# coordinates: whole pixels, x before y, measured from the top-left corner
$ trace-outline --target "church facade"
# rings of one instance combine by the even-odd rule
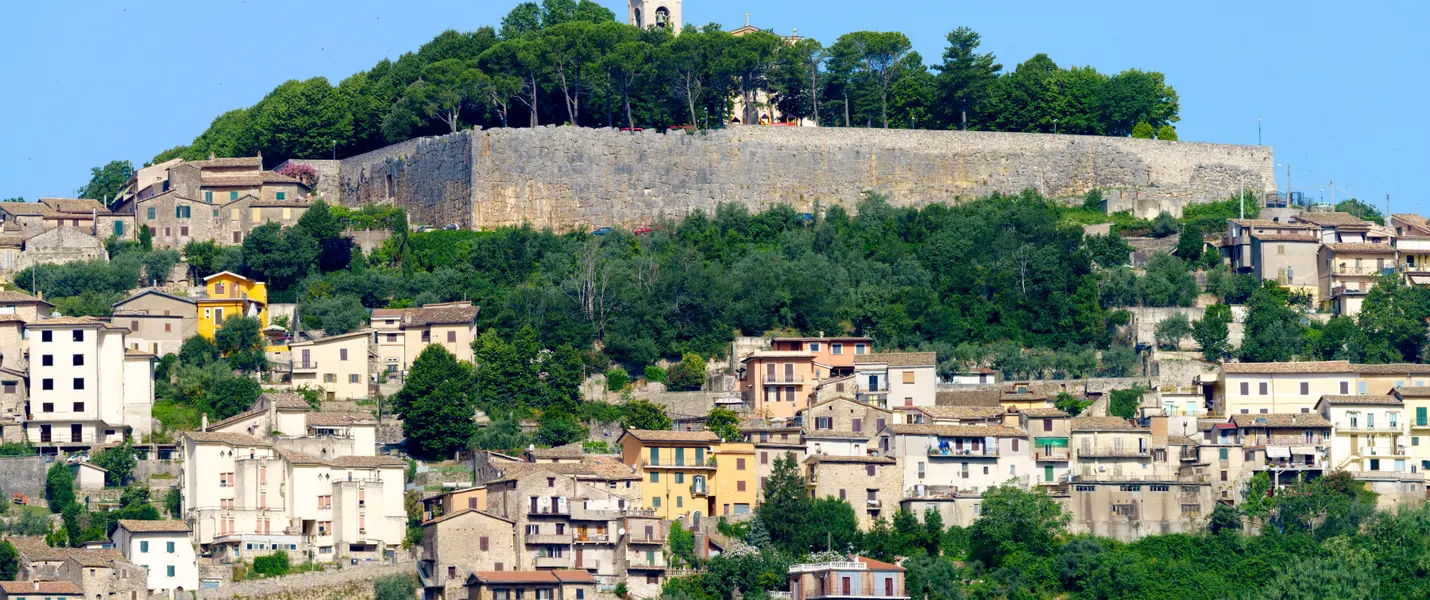
[[[678,35],[682,26],[681,0],[629,0],[628,7],[628,23],[637,27],[647,28],[656,27],[670,29],[673,33]]]

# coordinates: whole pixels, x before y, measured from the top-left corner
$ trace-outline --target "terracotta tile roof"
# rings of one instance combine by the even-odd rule
[[[1000,406],[1002,391],[995,389],[989,390],[955,391],[936,392],[936,406]]]
[[[740,422],[739,427],[742,432],[758,432],[762,431],[775,432],[792,432],[801,431],[800,427],[788,425],[776,425],[762,419],[756,419],[752,420],[744,420]]]
[[[1351,243],[1335,243],[1325,244],[1324,247],[1335,252],[1350,253],[1359,253],[1363,252],[1372,253],[1391,253],[1395,252],[1395,248],[1388,244],[1384,244],[1357,242]]]
[[[235,446],[254,447],[271,447],[270,443],[257,437],[239,433],[205,432],[190,431],[183,434],[196,442],[203,443],[221,443]]]
[[[272,403],[277,409],[288,409],[308,411],[312,409],[301,394],[291,391],[269,391],[260,394],[260,401],[266,401]]]
[[[826,455],[821,454],[809,456],[804,462],[807,464],[830,463],[884,464],[897,464],[896,459],[888,457],[876,456],[848,456]]]
[[[486,512],[470,508],[463,508],[462,510],[448,513],[436,518],[423,522],[422,525],[424,527],[437,524],[469,513],[473,513],[514,524],[514,521]]]
[[[304,346],[347,339],[360,338],[368,336],[372,334],[374,330],[368,329],[360,330],[343,334],[327,335],[302,341],[296,341],[289,344],[290,347],[297,346]]]
[[[1228,219],[1228,223],[1233,223],[1247,227],[1273,228],[1290,229],[1302,229],[1309,230],[1318,229],[1318,227],[1308,224],[1285,221],[1277,221],[1270,219]]]
[[[193,299],[178,296],[154,289],[146,289],[114,304],[113,306],[117,307],[140,298],[147,295],[155,295],[190,304],[197,304]]]
[[[894,424],[887,427],[895,433],[903,435],[926,435],[946,437],[1010,437],[1025,438],[1029,435],[1022,430],[1009,427],[989,425],[947,425],[925,424]]]
[[[392,467],[406,467],[407,463],[399,458],[388,456],[342,456],[328,461],[329,466],[340,468],[369,468]]]
[[[580,479],[619,480],[632,480],[639,479],[633,468],[613,457],[595,456],[585,456],[580,463],[541,463],[519,462],[504,464],[499,468],[501,476],[491,482],[516,480],[539,473],[544,473],[572,477]]]
[[[854,364],[886,364],[890,367],[929,367],[937,365],[937,355],[933,352],[892,352],[888,353],[874,353],[854,356]]]
[[[1239,428],[1313,428],[1318,427],[1327,428],[1331,427],[1331,423],[1318,413],[1271,413],[1269,414],[1237,414],[1232,416],[1231,421]]]
[[[97,318],[88,316],[79,317],[63,316],[34,321],[29,324],[30,327],[65,326],[94,326],[103,327],[107,324]]]
[[[1401,397],[1416,397],[1414,398],[1430,397],[1430,386],[1402,386],[1391,391]]]
[[[582,442],[574,442],[565,445],[549,448],[535,448],[526,452],[536,459],[577,458],[584,456],[584,448]]]
[[[556,570],[552,572],[558,579],[564,583],[595,583],[594,578],[586,570]]]
[[[860,408],[885,413],[891,414],[890,410],[870,404],[859,402],[854,395],[846,392],[837,392],[832,396],[818,402],[796,412],[806,412],[812,409],[839,401],[842,401],[856,404]]]
[[[1343,212],[1303,212],[1292,217],[1296,220],[1323,226],[1361,225],[1362,224],[1369,225],[1369,223],[1349,213]]]
[[[277,453],[290,463],[297,465],[318,465],[327,466],[329,462],[321,458],[290,450],[284,449],[279,449]]]
[[[209,159],[194,161],[186,161],[180,164],[194,166],[202,168],[243,167],[250,167],[262,169],[262,160],[260,156],[248,157],[212,158]]]
[[[1404,404],[1400,399],[1392,395],[1368,395],[1326,395],[1322,396],[1321,401],[1331,405],[1381,405],[1400,406]]]
[[[698,442],[715,443],[719,441],[719,437],[708,431],[693,431],[689,432],[683,431],[655,430],[636,430],[632,429],[624,432],[623,436],[630,436],[643,442],[687,442],[694,443]]]
[[[458,303],[430,304],[415,308],[389,309],[375,309],[372,314],[373,318],[392,317],[400,317],[402,326],[421,326],[433,324],[463,324],[473,322],[476,318],[480,308],[468,302]]]
[[[37,202],[0,202],[0,211],[6,212],[18,216],[58,216],[56,212],[48,206]]]
[[[1307,373],[1351,373],[1356,371],[1349,361],[1340,360],[1332,361],[1277,362],[1257,363],[1223,363],[1222,368],[1223,372],[1229,374],[1284,374]]]
[[[36,594],[81,596],[81,591],[74,583],[67,581],[2,581],[0,585],[0,589],[9,597],[27,597]]]
[[[1256,239],[1264,241],[1298,242],[1315,243],[1320,241],[1318,237],[1314,234],[1274,233],[1258,233],[1254,232],[1248,235]]]
[[[1039,418],[1049,418],[1070,417],[1070,413],[1054,408],[1031,408],[1018,410],[1019,412],[1030,417]]]
[[[1363,374],[1383,374],[1387,375],[1406,374],[1430,374],[1430,364],[1398,363],[1392,363],[1390,364],[1359,364],[1353,365],[1354,369]]]
[[[116,549],[108,549],[90,550],[82,548],[52,548],[45,544],[43,537],[23,536],[5,537],[27,560],[34,562],[62,562],[72,556],[81,556],[83,560],[92,560],[84,556],[93,556],[105,561],[114,560],[124,560],[122,554]]]
[[[847,440],[851,439],[864,440],[870,439],[874,433],[868,432],[858,432],[851,430],[817,429],[803,432],[804,439],[843,439]]]
[[[40,198],[39,202],[58,212],[67,213],[89,215],[95,212],[101,215],[106,215],[111,212],[99,201],[91,199],[57,198]]]
[[[267,412],[262,409],[256,409],[243,412],[222,420],[209,424],[207,431],[219,429],[254,417],[263,415]]]
[[[163,532],[188,532],[192,530],[187,524],[182,521],[172,520],[158,520],[154,521],[146,520],[133,520],[123,519],[118,521],[118,526],[136,533]]]
[[[1168,439],[1168,445],[1175,446],[1196,446],[1200,444],[1191,438],[1186,436],[1170,436]]]
[[[888,571],[897,571],[901,572],[905,570],[904,568],[894,564],[862,556],[857,556],[856,561],[866,564],[869,570]]]
[[[841,342],[850,341],[855,341],[872,342],[872,338],[868,337],[854,336],[833,336],[831,337],[776,337],[772,338],[772,342],[822,342],[837,341]]]
[[[576,570],[555,570],[553,571],[477,571],[472,573],[472,579],[485,584],[498,583],[509,583],[513,584],[528,583],[594,583],[595,581],[588,572]]]
[[[1108,417],[1079,417],[1071,419],[1071,432],[1083,431],[1151,431],[1147,428],[1138,426],[1127,418],[1110,416]]]
[[[815,353],[806,351],[783,351],[763,350],[753,352],[742,358],[741,362],[751,359],[770,358],[806,358],[813,359],[816,355]]]
[[[1007,412],[1000,406],[934,406],[930,407],[922,407],[915,409],[935,419],[985,419],[999,417]]]
[[[11,322],[25,323],[24,318],[17,314],[13,313],[6,314],[0,314],[0,323]]]
[[[335,411],[333,412],[312,412],[306,413],[306,423],[308,427],[321,426],[347,426],[359,424],[376,424],[376,419],[368,412],[347,412]]]

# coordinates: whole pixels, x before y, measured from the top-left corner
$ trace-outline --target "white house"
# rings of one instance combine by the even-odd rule
[[[152,354],[125,350],[125,336],[128,330],[88,317],[56,317],[26,324],[31,346],[29,369],[30,418],[25,427],[27,439],[37,445],[68,447],[87,447],[97,444],[119,443],[126,439],[137,439],[150,433],[154,387]]]
[[[98,490],[104,488],[107,470],[92,463],[81,461],[75,461],[70,466],[77,488],[81,490]]]
[[[167,520],[160,521],[120,520],[110,539],[127,560],[147,569],[149,594],[163,594],[170,598],[187,598],[186,592],[198,590],[198,573],[196,556],[190,540],[190,528],[183,521]]]
[[[1408,472],[1406,440],[1407,419],[1403,415],[1403,400],[1393,395],[1325,395],[1317,405],[1317,411],[1331,423],[1332,432],[1330,464],[1333,469],[1341,469],[1353,472]]]
[[[857,394],[862,401],[867,396],[888,398],[884,408],[935,406],[937,377],[936,369],[937,359],[935,352],[910,352],[906,353],[874,353],[854,356]]]

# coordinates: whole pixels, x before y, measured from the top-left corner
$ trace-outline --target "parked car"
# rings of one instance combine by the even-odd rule
[[[602,227],[593,231],[592,234],[593,235],[603,236],[609,234],[611,231],[611,227]]]

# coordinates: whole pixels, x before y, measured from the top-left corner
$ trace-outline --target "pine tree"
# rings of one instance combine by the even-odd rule
[[[774,545],[791,550],[802,536],[802,530],[809,515],[811,504],[803,477],[792,454],[787,453],[776,459],[770,475],[763,488],[764,503],[760,505],[757,517],[762,523]]]

